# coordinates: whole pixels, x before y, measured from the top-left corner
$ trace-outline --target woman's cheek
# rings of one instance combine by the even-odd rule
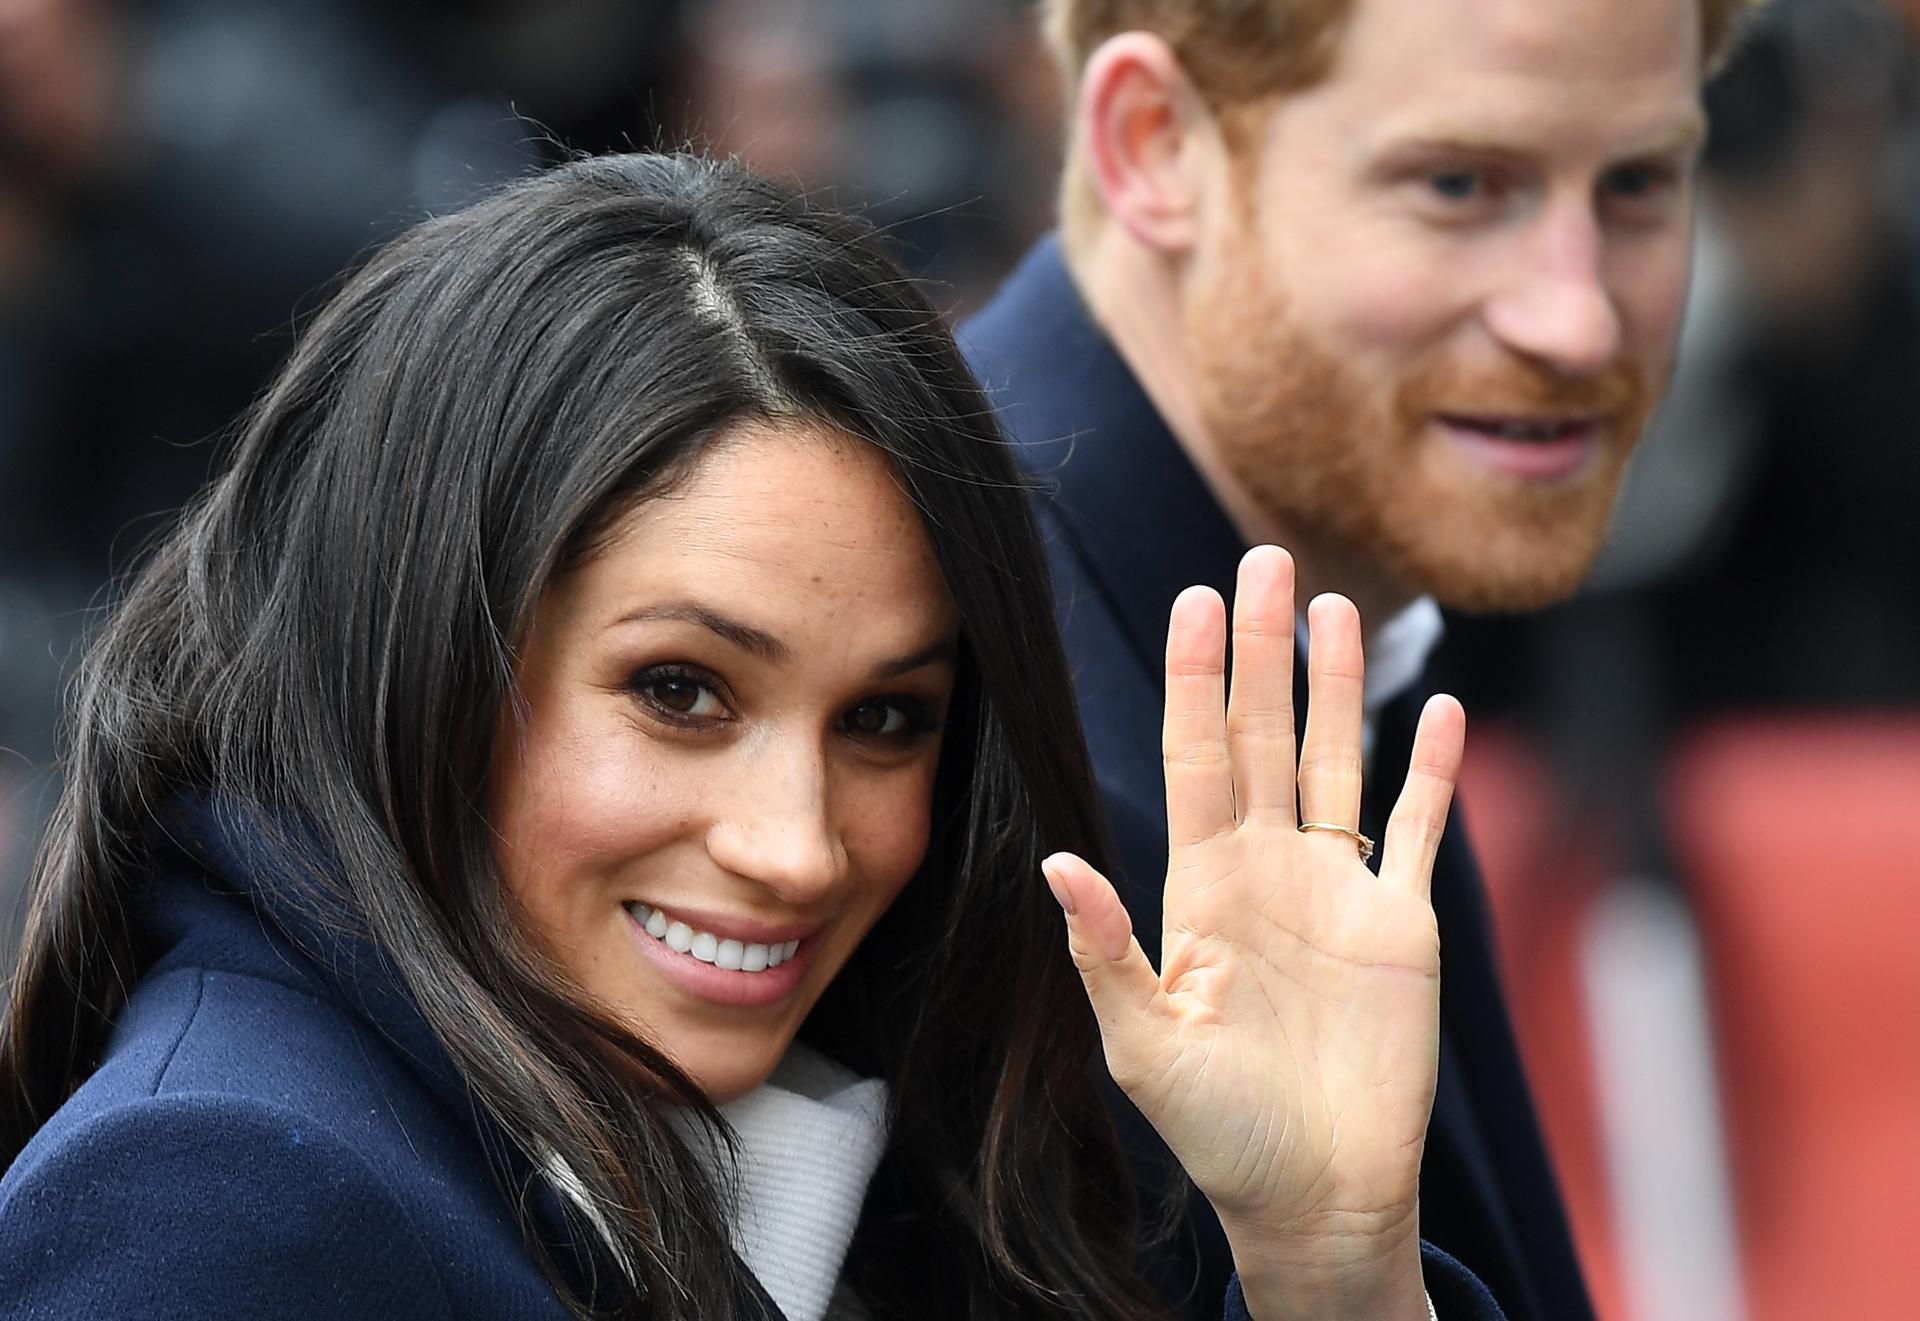
[[[529,745],[504,803],[504,820],[495,820],[504,842],[523,862],[546,874],[620,873],[693,827],[691,805],[700,801],[700,767],[693,758],[676,775],[672,753],[625,720],[613,719],[577,725],[562,736]]]
[[[890,776],[865,796],[851,815],[847,848],[857,871],[888,891],[891,898],[920,870],[930,839],[931,801],[937,758],[930,758],[910,775],[904,772]]]

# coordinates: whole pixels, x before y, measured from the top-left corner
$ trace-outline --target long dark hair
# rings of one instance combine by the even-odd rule
[[[0,1041],[0,1167],[86,1078],[139,971],[132,895],[150,868],[155,807],[182,793],[211,793],[275,821],[296,818],[317,843],[317,878],[390,961],[485,1111],[524,1155],[562,1159],[602,1217],[629,1286],[576,1291],[541,1257],[572,1312],[687,1319],[728,1314],[740,1285],[712,1182],[649,1101],[665,1096],[714,1114],[680,1070],[555,977],[514,920],[480,809],[501,714],[513,710],[514,657],[545,584],[612,519],[675,477],[710,437],[747,418],[814,418],[881,448],[917,507],[962,619],[962,660],[924,870],[826,995],[806,1032],[891,1085],[890,1145],[847,1269],[877,1315],[1138,1317],[1151,1310],[1133,1264],[1132,1212],[1093,1071],[1098,1039],[1036,866],[1047,848],[1099,853],[1097,810],[1033,522],[988,408],[937,317],[862,222],[819,208],[734,166],[675,155],[580,160],[420,226],[375,256],[318,315],[238,433],[232,463],[138,574],[76,680],[63,795],[36,866],[28,930]]]

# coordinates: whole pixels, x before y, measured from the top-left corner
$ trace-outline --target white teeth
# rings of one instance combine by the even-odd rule
[[[794,956],[800,943],[798,939],[774,944],[748,943],[732,938],[721,938],[709,932],[695,930],[689,924],[668,918],[662,911],[640,903],[633,903],[628,907],[646,932],[672,949],[726,970],[757,972],[777,967]]]

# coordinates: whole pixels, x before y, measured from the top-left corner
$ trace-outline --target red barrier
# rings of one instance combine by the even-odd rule
[[[1487,883],[1503,979],[1516,1033],[1548,1148],[1565,1196],[1576,1248],[1600,1317],[1621,1319],[1627,1315],[1595,1086],[1590,1031],[1579,969],[1582,921],[1593,898],[1610,873],[1610,853],[1591,826],[1579,826],[1547,760],[1519,733],[1483,724],[1471,730],[1460,790],[1462,817]]]
[[[1711,983],[1751,1321],[1920,1316],[1920,1309],[1920,964],[1920,719],[1903,716],[1755,720],[1718,726],[1690,738],[1675,761],[1668,786],[1673,840],[1693,897]]]

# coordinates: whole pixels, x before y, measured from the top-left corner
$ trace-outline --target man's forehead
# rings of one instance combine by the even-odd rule
[[[1322,140],[1319,148],[1373,155],[1431,147],[1528,157],[1586,147],[1603,155],[1650,154],[1692,148],[1704,134],[1700,95],[1698,0],[1359,0],[1327,78],[1278,102],[1283,135],[1296,141],[1271,145],[1289,151],[1301,150],[1300,133],[1331,134],[1345,146]]]
[[[1697,89],[1702,77],[1700,0],[1356,0],[1335,54],[1330,80],[1389,78],[1397,80],[1448,69],[1466,73],[1586,80],[1639,79],[1663,74]]]

